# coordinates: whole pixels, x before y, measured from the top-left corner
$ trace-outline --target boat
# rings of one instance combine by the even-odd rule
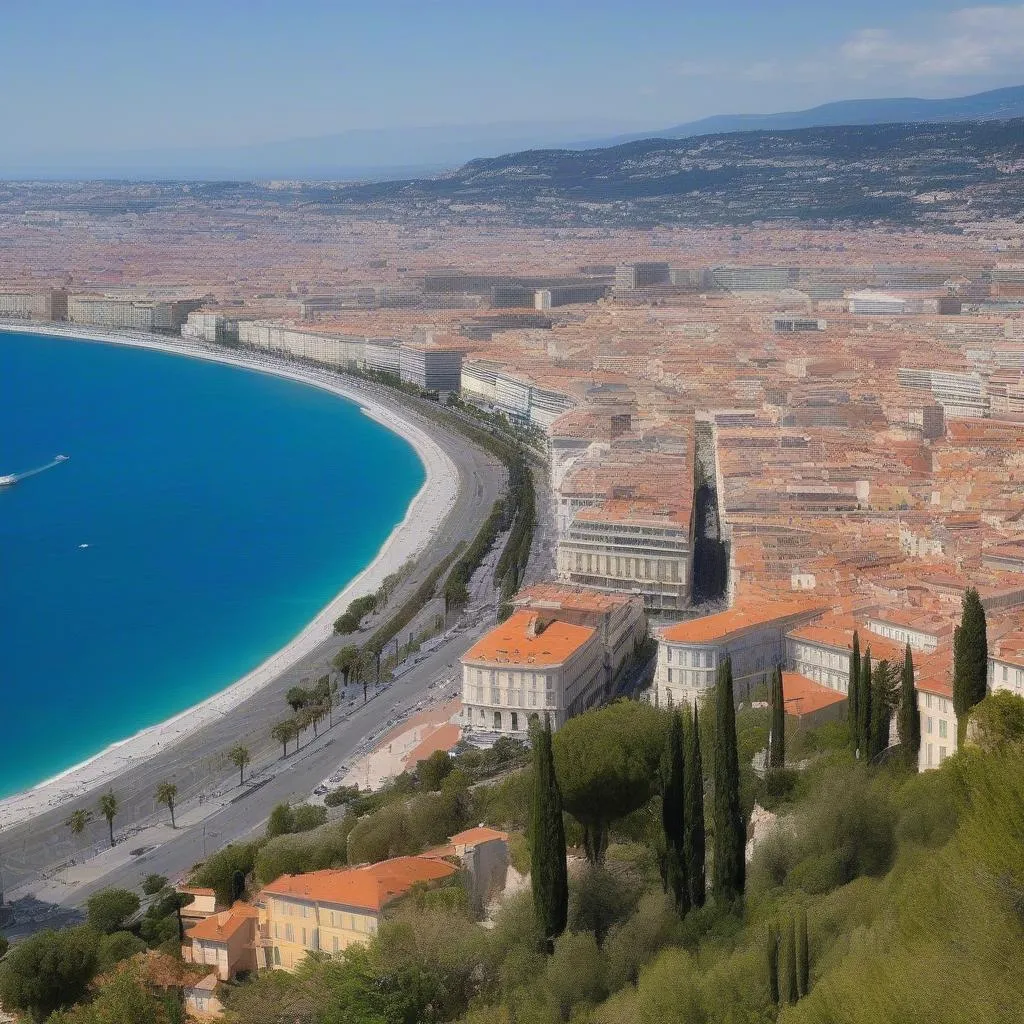
[[[11,475],[0,476],[0,487],[6,486],[10,486],[17,482],[18,476],[11,473]]]

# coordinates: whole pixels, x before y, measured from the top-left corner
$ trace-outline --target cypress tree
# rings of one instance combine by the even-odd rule
[[[871,693],[871,718],[869,736],[868,760],[872,761],[888,748],[890,731],[891,715],[895,700],[895,686],[894,673],[887,661],[883,660],[876,665],[873,671]]]
[[[690,893],[686,874],[685,843],[685,777],[682,716],[677,712],[673,714],[667,739],[662,768],[662,822],[665,845],[665,862],[662,876],[666,889],[672,893],[678,912],[683,917],[690,908]]]
[[[799,993],[797,980],[796,943],[795,939],[796,931],[794,918],[790,917],[785,933],[784,943],[783,972],[780,987],[780,994],[783,1001],[790,1004],[795,1004],[799,998]]]
[[[775,1006],[780,1005],[779,974],[779,938],[774,924],[768,928],[765,939],[766,970],[770,1002]]]
[[[908,641],[905,651],[905,656],[901,674],[900,700],[897,724],[902,756],[908,768],[916,769],[918,764],[921,738],[920,729],[920,715],[916,695],[912,652]]]
[[[780,769],[785,767],[785,715],[782,673],[781,667],[777,667],[772,675],[771,688],[771,723],[768,766],[773,769]]]
[[[697,908],[704,906],[706,895],[706,881],[705,868],[706,842],[704,812],[703,770],[699,731],[698,708],[695,701],[692,722],[685,732],[684,769],[684,838],[683,849],[691,906]]]
[[[867,760],[869,756],[871,717],[871,701],[872,671],[870,646],[868,646],[861,659],[857,704],[858,716],[857,744],[858,756],[863,760]]]
[[[805,909],[801,908],[798,915],[796,939],[797,965],[797,981],[798,993],[800,998],[806,997],[810,993],[809,944],[807,914]]]
[[[532,814],[531,857],[531,881],[535,909],[548,952],[552,951],[554,941],[564,930],[567,919],[568,897],[566,850],[561,797],[554,768],[550,721],[546,715],[544,729],[538,733],[534,753],[534,788]]]
[[[959,747],[963,745],[967,715],[974,706],[985,697],[987,686],[987,628],[985,612],[976,588],[968,588],[963,595],[961,624],[956,629],[954,639],[953,700],[954,709],[958,717],[957,742]]]
[[[716,688],[716,718],[714,760],[714,843],[713,888],[717,903],[721,906],[734,904],[742,898],[745,882],[745,855],[746,831],[740,803],[739,784],[739,770],[731,660],[727,658],[719,667]]]
[[[860,681],[860,652],[858,631],[854,630],[849,668],[848,687],[848,720],[851,749],[856,757],[858,749],[859,724],[858,709],[858,696]]]

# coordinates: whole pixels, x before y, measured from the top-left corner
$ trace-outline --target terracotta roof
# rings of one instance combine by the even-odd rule
[[[544,620],[537,612],[524,609],[513,613],[507,620],[486,634],[463,656],[462,661],[541,666],[550,666],[562,664],[596,635],[595,629],[568,623],[555,619],[543,626]]]
[[[283,875],[264,888],[263,893],[309,902],[326,903],[378,912],[391,900],[406,893],[416,884],[441,880],[455,873],[455,868],[450,865],[420,857],[398,857],[375,864],[348,869],[316,871],[298,875]]]
[[[678,643],[708,643],[720,641],[749,629],[777,622],[784,624],[785,620],[802,614],[811,615],[823,613],[826,609],[824,605],[803,601],[760,601],[750,604],[742,604],[723,612],[685,621],[663,628],[660,632],[661,639]]]
[[[527,607],[556,610],[562,608],[585,611],[605,612],[640,601],[636,596],[598,591],[572,585],[552,582],[541,582],[519,592],[513,599],[513,604],[517,607]]]
[[[186,934],[188,938],[216,942],[228,942],[248,921],[255,920],[259,914],[253,906],[237,901],[230,909],[210,916],[190,928]]]
[[[821,684],[799,673],[783,671],[782,675],[785,710],[787,714],[799,717],[845,701],[847,696],[841,692]]]
[[[486,826],[481,825],[463,831],[450,837],[449,842],[453,845],[473,846],[496,839],[507,841],[509,837],[507,833]]]

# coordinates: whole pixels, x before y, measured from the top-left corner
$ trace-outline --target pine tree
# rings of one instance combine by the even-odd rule
[[[766,970],[768,984],[769,996],[772,1005],[776,1006],[780,1005],[779,974],[779,940],[776,926],[772,923],[767,932],[765,938]]]
[[[790,1004],[795,1004],[799,999],[797,963],[796,958],[796,930],[794,918],[790,917],[784,939],[783,972],[780,985],[780,994],[783,1001]]]
[[[680,917],[690,910],[690,892],[686,874],[685,843],[685,776],[682,716],[677,711],[673,715],[667,739],[662,768],[662,821],[665,845],[665,860],[663,879],[667,891],[671,891]]]
[[[962,604],[962,619],[954,634],[953,705],[958,718],[957,742],[959,747],[963,744],[967,715],[974,706],[985,697],[987,686],[987,628],[985,612],[976,588],[968,588],[964,594]]]
[[[568,897],[566,850],[561,797],[554,768],[550,721],[546,715],[544,729],[538,733],[534,753],[534,785],[531,838],[531,881],[535,909],[548,952],[552,951],[554,941],[564,930],[567,919]]]
[[[860,652],[858,632],[854,629],[849,669],[848,686],[848,720],[851,749],[856,757],[858,749],[859,726],[858,707],[858,697],[860,682]]]
[[[704,906],[706,895],[706,879],[705,868],[706,842],[704,812],[704,782],[699,730],[698,709],[695,701],[692,721],[684,734],[684,838],[683,849],[691,906],[697,908]]]
[[[783,684],[781,667],[776,667],[772,677],[771,686],[771,724],[768,767],[774,769],[780,769],[785,767],[785,714]]]
[[[871,717],[871,699],[872,671],[870,646],[868,646],[861,659],[857,701],[858,719],[857,742],[858,756],[863,760],[867,760],[869,756]]]
[[[745,882],[745,856],[746,830],[740,803],[738,753],[735,720],[731,659],[726,658],[719,668],[716,687],[716,716],[714,762],[714,843],[713,888],[717,903],[721,906],[734,904],[742,898]]]
[[[905,651],[905,656],[901,674],[900,699],[897,724],[902,756],[908,768],[916,769],[918,764],[921,738],[920,729],[920,714],[917,701],[912,654],[911,648],[908,641]]]
[[[798,915],[796,939],[797,967],[797,981],[798,993],[800,998],[806,997],[810,991],[810,967],[809,940],[807,914],[805,909],[801,909]]]

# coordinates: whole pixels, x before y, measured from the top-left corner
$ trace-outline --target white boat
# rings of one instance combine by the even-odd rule
[[[0,476],[0,487],[6,486],[10,486],[17,482],[18,477],[12,474],[10,475]]]

